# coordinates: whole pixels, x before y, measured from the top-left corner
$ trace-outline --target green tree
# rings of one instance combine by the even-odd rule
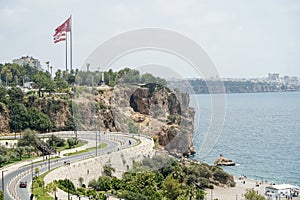
[[[167,86],[167,81],[158,77],[156,77],[149,73],[146,73],[142,75],[141,78],[141,83],[147,84],[151,83],[155,83],[159,85]]]
[[[70,84],[74,84],[76,79],[75,75],[71,74],[69,74],[67,78],[67,83]]]
[[[46,186],[46,189],[48,192],[53,194],[53,192],[56,197],[57,187],[57,186],[55,182],[50,182],[52,183],[48,183]]]
[[[3,164],[7,163],[9,161],[9,157],[5,155],[0,155],[0,167],[4,165]]]
[[[59,68],[55,73],[54,81],[56,81],[60,79],[62,79],[62,72]]]
[[[132,84],[136,84],[140,82],[140,75],[139,71],[134,69],[125,68],[121,70],[118,73],[117,78],[117,82],[119,83]]]
[[[50,146],[55,147],[63,147],[65,143],[65,139],[61,138],[60,137],[53,134],[52,134],[47,142]]]
[[[163,184],[163,195],[169,199],[172,200],[176,200],[178,196],[182,193],[181,189],[181,185],[180,184],[177,180],[173,178],[173,175],[169,175],[165,180]]]
[[[12,73],[10,68],[9,65],[6,65],[2,67],[1,70],[0,75],[1,73],[1,78],[2,82],[5,82],[5,85],[9,86],[11,81],[13,80],[13,73]]]
[[[251,190],[247,190],[247,191],[244,195],[246,199],[247,200],[265,200],[265,197],[256,193],[252,188]]]
[[[0,86],[0,102],[5,103],[3,104],[8,104],[9,99],[7,95],[8,95],[6,88],[2,86]]]
[[[29,127],[28,119],[28,115],[26,107],[23,104],[19,103],[13,103],[9,105],[10,113],[10,127],[12,131],[17,131],[24,130],[24,129]]]
[[[39,168],[37,168],[39,167],[35,168],[35,176],[39,176]]]
[[[217,168],[213,173],[213,177],[221,183],[225,184],[229,181],[230,177],[231,176],[220,168]]]
[[[24,147],[28,157],[30,158],[31,154],[35,149],[33,146],[26,146]]]
[[[69,148],[71,148],[76,145],[78,144],[78,139],[76,138],[69,138],[68,137],[67,142],[69,146]]]
[[[34,108],[32,108],[28,110],[29,122],[30,125],[29,126],[31,129],[40,131],[44,131],[48,130],[52,128],[52,124],[50,119],[49,116]]]
[[[16,87],[12,87],[12,88],[8,90],[8,94],[11,102],[16,103],[21,103],[23,102],[24,94],[20,88]]]
[[[39,147],[40,141],[40,140],[37,135],[37,132],[29,129],[25,129],[23,133],[23,137],[19,139],[17,145],[20,146],[32,146],[37,149],[38,145]]]
[[[16,149],[17,154],[19,158],[19,160],[22,160],[22,157],[25,149],[23,148],[25,147],[20,146],[19,145]]]
[[[0,191],[0,200],[5,200],[4,197],[4,193],[1,189]]]
[[[79,177],[78,179],[80,187],[82,187],[83,181],[84,181],[83,177]]]
[[[41,96],[41,89],[46,89],[50,91],[48,92],[50,92],[54,91],[55,85],[55,84],[51,79],[50,74],[45,72],[39,71],[34,75],[34,81],[37,85],[39,89],[39,96]]]
[[[104,165],[103,168],[103,172],[105,176],[107,176],[111,177],[113,172],[115,172],[115,169],[110,165]]]

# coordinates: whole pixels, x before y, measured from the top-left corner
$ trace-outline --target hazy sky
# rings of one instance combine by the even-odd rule
[[[64,42],[53,44],[54,29],[68,18],[72,13],[73,21],[73,64],[75,68],[81,68],[88,55],[100,44],[117,34],[134,29],[148,27],[155,27],[171,29],[187,36],[199,44],[204,49],[214,62],[221,77],[264,77],[269,72],[277,72],[283,75],[295,75],[300,76],[300,0],[254,0],[250,1],[242,0],[208,0],[204,1],[198,0],[154,0],[148,1],[134,0],[110,1],[100,0],[48,0],[0,0],[0,63],[10,62],[14,59],[26,55],[32,56],[39,59],[44,67],[47,60],[55,69],[59,68],[64,69],[65,63],[65,49]],[[120,66],[135,66],[135,58],[143,59],[143,56],[131,56],[116,63]],[[172,65],[174,71],[179,73],[183,66],[172,57],[167,65]],[[150,52],[147,63],[151,62]],[[153,63],[158,63],[157,59]]]

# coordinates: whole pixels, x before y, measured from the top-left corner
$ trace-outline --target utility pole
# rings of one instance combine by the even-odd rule
[[[69,182],[69,178],[68,180],[68,200],[70,200],[70,193],[69,188],[70,190]]]
[[[2,190],[4,193],[4,171],[2,171]]]
[[[8,170],[2,170],[2,190],[4,194],[4,188],[5,190],[4,185],[4,172]]]
[[[98,137],[97,139],[98,131],[97,129],[96,131],[96,156],[97,158],[97,153],[98,143],[97,141]]]
[[[51,154],[49,152],[48,165],[48,171],[50,171],[50,156]]]
[[[53,75],[52,72],[52,68],[54,67],[50,66],[50,70],[51,78],[51,80]]]
[[[86,63],[87,71],[88,72],[89,72],[89,68],[90,64],[88,63]]]
[[[34,179],[33,172],[33,161],[31,159],[31,165],[32,179],[32,183],[31,186],[32,184],[31,190],[32,188],[32,195],[33,193],[33,183]]]

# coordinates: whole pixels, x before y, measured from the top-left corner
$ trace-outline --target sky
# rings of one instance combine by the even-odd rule
[[[73,68],[85,69],[84,64],[89,55],[101,44],[116,35],[136,29],[153,27],[175,31],[188,37],[202,47],[215,65],[220,77],[230,77],[234,78],[243,77],[265,77],[269,72],[280,73],[280,75],[294,75],[300,77],[300,28],[299,24],[300,18],[300,0],[255,0],[251,1],[241,0],[153,0],[149,1],[133,0],[111,1],[99,0],[53,0],[49,1],[43,0],[0,0],[0,63],[12,62],[13,59],[28,55],[40,60],[45,69],[48,60],[55,70],[65,68],[65,46],[64,42],[53,44],[53,38],[54,30],[72,14],[73,46]],[[177,57],[153,51],[135,52],[119,60],[112,66],[116,69],[126,66],[133,67],[147,66],[151,63],[170,68],[177,74],[186,73],[186,77],[193,77],[194,73],[190,71],[188,65]],[[163,76],[172,75],[161,70]]]

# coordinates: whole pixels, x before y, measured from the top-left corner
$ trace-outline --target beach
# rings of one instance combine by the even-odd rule
[[[270,184],[271,183],[262,182],[246,178],[240,179],[238,178],[240,177],[234,177],[235,183],[236,181],[236,186],[234,187],[223,187],[215,186],[213,190],[209,189],[205,190],[207,194],[205,198],[205,200],[212,200],[216,199],[221,200],[244,200],[243,194],[248,190],[246,189],[253,189],[258,192],[257,193],[262,195],[264,196],[265,191],[265,187],[269,186]],[[294,197],[293,200],[300,200],[300,197]],[[258,182],[258,187],[257,185]]]

